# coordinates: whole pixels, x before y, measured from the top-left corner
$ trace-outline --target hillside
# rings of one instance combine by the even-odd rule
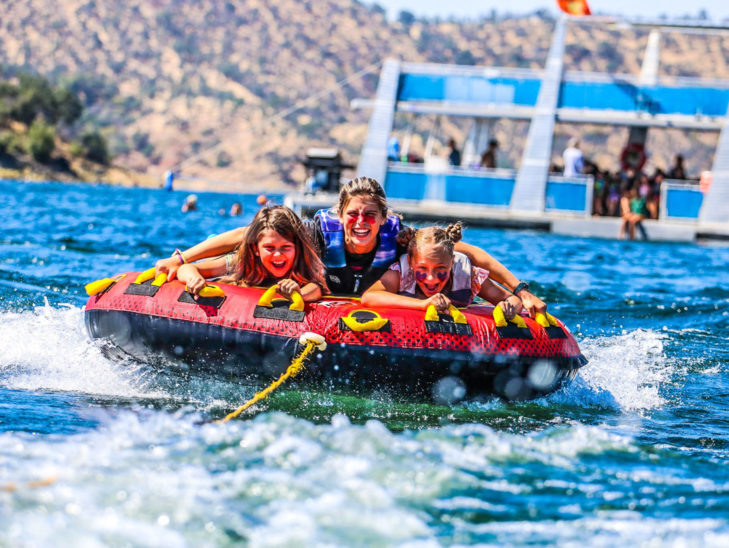
[[[79,97],[65,87],[55,86],[43,77],[22,72],[11,78],[3,78],[0,73],[0,177],[31,180],[86,181],[90,182],[103,181],[126,185],[157,184],[139,173],[112,166],[106,140],[88,120],[85,124],[79,122],[84,113],[84,106]]]
[[[0,63],[6,73],[31,70],[77,93],[86,105],[85,115],[101,126],[117,165],[160,179],[165,170],[186,160],[183,174],[252,185],[301,182],[303,171],[297,162],[309,145],[340,145],[347,158],[355,162],[366,133],[368,112],[349,110],[352,98],[373,96],[377,82],[377,69],[338,88],[337,83],[393,56],[404,60],[529,67],[543,67],[554,22],[537,15],[456,23],[414,20],[408,16],[389,23],[380,7],[347,0],[212,0],[202,3],[191,0],[167,0],[112,2],[108,0],[10,0],[0,21]],[[648,33],[583,25],[573,22],[569,27],[566,69],[638,72]],[[665,74],[729,77],[729,38],[676,35],[664,37],[661,72]],[[673,150],[692,151],[697,162],[706,162],[717,136],[663,132],[650,137],[656,163],[668,164]],[[583,128],[586,153],[601,162],[611,162],[628,132],[603,128]],[[514,144],[501,150],[505,163],[517,163],[526,125],[500,122],[493,128],[503,143]],[[462,137],[467,125],[450,121],[443,126],[443,135]],[[280,114],[312,97],[305,107],[286,116]],[[573,129],[559,127],[565,135]]]

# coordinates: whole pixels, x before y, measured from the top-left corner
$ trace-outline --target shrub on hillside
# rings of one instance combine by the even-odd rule
[[[26,73],[22,73],[18,75],[17,83],[5,82],[0,82],[0,119],[12,119],[23,123],[29,126],[37,119],[41,118],[46,122],[54,126],[59,121],[71,126],[82,115],[84,106],[74,92],[63,87],[55,88],[44,78]]]
[[[8,151],[10,143],[10,139],[14,136],[9,132],[2,132],[0,135],[0,155],[4,155]]]
[[[79,141],[74,141],[69,144],[69,152],[73,157],[78,158],[82,157],[85,151],[83,146]]]
[[[414,14],[412,12],[405,10],[401,10],[398,15],[398,20],[403,26],[408,27],[414,23],[416,19]]]
[[[475,65],[477,62],[477,60],[470,50],[461,50],[456,53],[455,58],[455,63],[459,65]]]
[[[56,104],[56,112],[59,119],[68,125],[72,124],[80,118],[84,109],[83,105],[77,96],[71,91],[65,88],[55,89],[54,96]]]
[[[88,159],[95,162],[106,165],[109,161],[109,154],[106,139],[97,131],[89,132],[84,133],[81,139],[81,144],[84,149],[84,156]]]
[[[0,133],[0,155],[3,154],[13,155],[21,154],[25,149],[21,137],[11,131],[5,131]]]
[[[117,87],[113,82],[108,82],[99,76],[87,74],[79,74],[62,80],[61,83],[73,93],[81,98],[88,105],[92,105],[98,102],[110,102],[119,92]]]
[[[55,132],[53,128],[40,120],[36,120],[30,128],[28,136],[28,151],[35,160],[42,163],[48,163],[55,146]]]
[[[232,162],[232,157],[228,153],[224,151],[220,151],[217,156],[216,163],[216,167],[225,167],[229,166]]]
[[[145,133],[141,132],[137,132],[132,135],[132,145],[133,149],[138,151],[146,157],[151,157],[155,150],[153,145],[149,141],[149,135]]]

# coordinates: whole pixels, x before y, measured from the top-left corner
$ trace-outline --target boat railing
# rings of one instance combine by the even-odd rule
[[[549,175],[546,186],[545,195],[545,212],[580,214],[587,217],[592,215],[594,184],[594,177],[590,175],[580,175],[567,177],[559,175]]]
[[[683,221],[690,223],[697,223],[704,196],[697,181],[690,184],[684,180],[666,179],[661,185],[660,191],[659,220]]]
[[[517,170],[500,168],[496,169],[448,166],[431,170],[427,164],[390,162],[387,168],[387,176],[385,180],[385,190],[389,198],[398,200],[454,203],[493,209],[508,210],[511,205],[512,196],[517,174]],[[594,181],[593,176],[582,176],[566,177],[559,175],[549,175],[545,191],[545,211],[550,213],[569,214],[583,216],[591,216]]]

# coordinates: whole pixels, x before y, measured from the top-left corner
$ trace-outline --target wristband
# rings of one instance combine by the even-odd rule
[[[179,249],[175,249],[173,256],[176,256],[179,260],[181,265],[186,263],[188,262],[185,258],[183,254]]]
[[[227,253],[225,256],[225,261],[226,275],[230,275],[233,274],[232,269],[233,271],[232,264],[232,253]]]
[[[528,291],[530,287],[528,283],[524,281],[520,281],[517,286],[516,286],[512,292],[513,294],[518,296],[518,293],[523,290],[527,290]]]

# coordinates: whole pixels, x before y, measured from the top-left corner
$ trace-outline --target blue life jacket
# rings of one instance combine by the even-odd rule
[[[380,228],[378,235],[378,244],[372,262],[360,272],[356,272],[347,264],[343,226],[334,210],[328,210],[322,209],[315,214],[314,219],[319,225],[322,231],[325,246],[322,259],[326,269],[327,281],[330,291],[334,294],[351,294],[360,295],[384,274],[390,265],[398,259],[397,235],[401,228],[400,219],[394,215],[389,215],[386,221]]]

